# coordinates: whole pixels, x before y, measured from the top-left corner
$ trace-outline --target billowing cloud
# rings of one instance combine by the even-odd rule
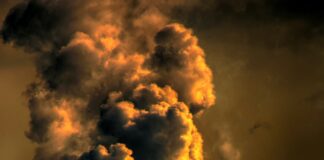
[[[102,145],[98,145],[95,149],[87,153],[83,154],[80,158],[80,160],[135,160],[133,159],[135,158],[131,157],[132,151],[127,148],[124,144],[116,144],[110,146],[109,151],[103,146]]]
[[[23,48],[28,52],[34,54],[38,79],[25,91],[29,101],[30,117],[30,128],[26,136],[39,145],[34,160],[131,160],[135,159],[148,160],[152,159],[161,160],[183,160],[203,160],[202,138],[193,121],[193,117],[215,103],[211,71],[205,62],[204,51],[199,47],[197,38],[193,35],[191,30],[178,23],[170,23],[168,16],[172,8],[192,4],[183,0],[175,1],[119,1],[105,0],[100,2],[83,0],[66,2],[62,0],[53,1],[45,0],[32,0],[23,2],[13,8],[5,19],[1,34],[4,41]]]
[[[193,36],[190,30],[188,30],[180,25],[174,24],[172,25],[168,25],[155,35],[155,41],[157,45],[151,60],[151,65],[154,71],[158,72],[158,83],[163,84],[169,84],[178,91],[180,99],[190,105],[190,110],[195,113],[202,109],[207,108],[213,105],[215,101],[215,97],[213,93],[212,75],[211,71],[205,62],[203,50],[199,47],[197,38]]]

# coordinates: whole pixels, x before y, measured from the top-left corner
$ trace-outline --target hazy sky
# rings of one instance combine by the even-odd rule
[[[0,127],[1,125],[0,134],[0,154],[2,154],[4,159],[12,160],[27,159],[32,159],[33,155],[33,145],[25,136],[25,131],[28,127],[28,110],[26,106],[26,99],[22,96],[23,92],[28,84],[31,83],[35,75],[32,62],[30,57],[22,51],[1,43],[0,46],[0,89],[1,87],[0,96]],[[2,22],[6,14],[11,6],[17,2],[13,1],[5,1],[1,0],[0,14],[0,18],[1,22]]]
[[[181,22],[193,29],[206,53],[207,61],[213,71],[217,97],[217,101],[215,106],[196,119],[196,123],[204,138],[205,160],[288,160],[323,159],[324,129],[324,55],[323,51],[324,17],[323,3],[313,0],[240,0],[211,0],[189,9],[179,8],[174,14],[173,20]],[[35,74],[31,56],[6,44],[0,44],[0,153],[3,159],[11,160],[32,159],[33,151],[32,143],[23,135],[28,125],[28,112],[25,99],[22,94],[26,87],[34,79]],[[0,0],[0,19],[2,22],[9,8],[16,2]],[[226,149],[233,153],[227,155],[219,152]],[[231,146],[226,146],[226,141]]]

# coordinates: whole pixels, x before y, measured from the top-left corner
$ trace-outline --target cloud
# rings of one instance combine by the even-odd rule
[[[215,97],[213,93],[212,74],[210,69],[206,64],[203,50],[199,47],[197,38],[192,35],[191,31],[186,29],[182,25],[172,24],[167,26],[159,32],[157,34],[155,38],[156,45],[155,51],[151,59],[150,64],[154,71],[158,72],[158,83],[162,84],[169,84],[178,91],[180,100],[190,104],[190,109],[194,114],[205,108],[208,108],[215,103]]]
[[[109,151],[103,146],[102,145],[98,145],[95,150],[93,150],[88,153],[83,154],[80,158],[79,160],[135,160],[133,159],[135,158],[131,157],[132,151],[127,148],[124,144],[114,144],[116,145],[112,145],[109,147]]]
[[[12,8],[5,20],[1,33],[3,41],[22,48],[34,55],[37,72],[37,79],[25,92],[29,102],[30,118],[30,128],[26,136],[38,144],[34,160],[99,160],[166,159],[175,160],[182,159],[203,160],[202,147],[203,140],[193,121],[195,115],[212,106],[215,102],[211,69],[206,65],[204,52],[199,46],[197,38],[193,35],[191,30],[178,23],[171,23],[168,17],[173,7],[192,5],[183,1],[114,1],[108,0],[97,2],[83,0],[77,1],[68,1],[31,0],[23,2]]]

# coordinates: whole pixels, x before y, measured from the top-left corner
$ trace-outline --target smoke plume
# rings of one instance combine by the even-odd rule
[[[59,0],[29,0],[16,5],[8,14],[4,22],[1,32],[3,41],[23,48],[29,53],[34,54],[38,80],[30,85],[25,93],[28,98],[30,114],[30,128],[27,133],[27,137],[38,144],[34,160],[180,160],[203,160],[202,146],[203,140],[193,122],[193,116],[214,105],[215,99],[213,91],[212,74],[205,62],[203,50],[199,47],[197,38],[193,35],[191,30],[178,23],[172,23],[168,17],[174,7],[194,5],[192,1],[180,0],[175,1],[169,0],[162,1],[140,0],[121,1],[107,0],[98,1],[82,0],[69,1]]]

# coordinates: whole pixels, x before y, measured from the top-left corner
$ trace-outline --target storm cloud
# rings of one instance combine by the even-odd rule
[[[205,61],[205,54],[191,30],[178,23],[171,23],[168,17],[173,7],[180,6],[190,6],[195,2],[177,1],[115,1],[107,0],[98,2],[82,0],[72,2],[43,0],[32,0],[22,2],[11,9],[4,22],[1,32],[2,38],[5,42],[24,49],[29,53],[34,55],[37,73],[37,80],[26,90],[25,94],[28,98],[31,122],[27,137],[38,144],[34,160],[119,160],[148,159],[175,160],[182,159],[203,160],[202,146],[203,140],[193,121],[195,115],[214,105],[215,99],[212,81],[212,73]]]

